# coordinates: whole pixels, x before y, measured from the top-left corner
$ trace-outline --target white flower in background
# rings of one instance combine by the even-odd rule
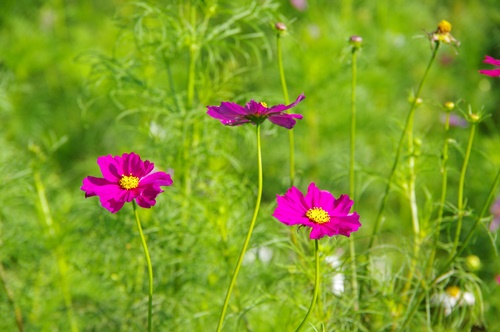
[[[331,280],[331,292],[337,296],[343,295],[345,288],[344,284],[345,280],[345,274],[341,273],[334,273]],[[325,261],[335,270],[333,271],[344,270],[341,267],[340,255],[336,254],[325,257]]]
[[[249,249],[245,254],[243,261],[244,266],[245,265],[250,264],[258,260],[266,264],[270,262],[272,258],[274,253],[272,249],[266,246],[261,246],[263,247],[257,247]]]
[[[475,304],[475,298],[472,292],[462,292],[458,286],[448,286],[445,291],[433,295],[431,301],[437,305],[443,307],[445,316],[449,316],[452,312],[455,307],[458,306],[470,305],[471,306]]]

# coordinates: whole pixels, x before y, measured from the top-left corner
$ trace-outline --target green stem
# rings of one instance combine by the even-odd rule
[[[217,332],[221,331],[223,326],[224,320],[231,295],[236,282],[237,277],[246,251],[255,225],[259,210],[262,196],[263,180],[262,162],[260,129],[260,125],[256,125],[257,147],[258,171],[258,189],[256,203],[251,222],[243,245],[234,270],[226,295],[219,319],[217,328]]]
[[[6,294],[7,298],[7,300],[13,309],[16,323],[19,332],[23,332],[24,328],[23,324],[23,320],[21,311],[14,298],[14,296],[7,284],[7,277],[5,272],[3,266],[2,262],[0,260],[0,282]]]
[[[451,256],[455,254],[458,246],[462,225],[464,213],[464,201],[463,197],[464,191],[464,187],[466,172],[471,152],[477,124],[474,121],[471,126],[470,134],[469,135],[468,144],[461,172],[459,181],[458,194],[458,200],[457,204],[458,214],[457,226],[452,253]]]
[[[60,276],[60,285],[68,317],[72,332],[78,332],[79,330],[73,309],[71,293],[69,288],[67,274],[67,265],[63,250],[60,246],[57,246],[54,252],[58,267]],[[47,198],[45,192],[45,188],[38,170],[34,170],[34,178],[35,186],[38,197],[43,220],[50,239],[53,241],[57,238],[57,230],[54,224]]]
[[[280,77],[285,103],[286,105],[290,104],[284,69],[282,52],[281,39],[281,34],[279,31],[277,34],[277,54]],[[293,129],[288,130],[289,140],[289,153],[290,167],[289,171],[290,181],[290,185],[293,186],[295,181],[294,143],[294,133]]]
[[[133,208],[135,217],[143,248],[147,263],[148,269],[149,282],[148,303],[148,332],[152,332],[152,309],[153,287],[153,274],[152,265],[149,252],[140,221],[137,206],[135,200],[133,200]]]
[[[442,221],[444,212],[444,208],[446,200],[447,186],[447,173],[448,151],[448,137],[450,118],[451,112],[446,112],[445,129],[445,138],[443,146],[442,158],[440,171],[442,176],[441,189],[441,195],[436,224],[436,232],[434,238],[434,243],[427,266],[427,271],[426,275],[429,276],[432,270],[435,258],[440,235]]]
[[[357,67],[357,47],[353,47],[352,52],[351,66],[352,72],[351,99],[351,121],[350,144],[350,153],[349,176],[350,197],[354,200],[355,198],[355,148],[356,126],[356,89]],[[357,276],[356,263],[356,256],[354,239],[354,235],[352,233],[349,238],[349,242],[352,276],[351,274],[354,302],[354,311],[356,316],[359,309],[359,300]],[[356,326],[355,330],[357,330]]]
[[[382,200],[374,225],[373,232],[371,236],[369,244],[368,249],[371,249],[374,243],[375,237],[377,234],[383,217],[383,213],[388,200],[389,191],[392,184],[402,150],[403,144],[404,139],[408,131],[409,126],[413,120],[414,113],[416,106],[417,101],[420,96],[422,89],[424,83],[430,70],[432,63],[433,63],[440,45],[440,43],[436,42],[432,55],[421,81],[418,88],[406,119],[405,123],[404,128],[400,136],[394,160],[389,176]]]
[[[299,332],[305,325],[314,307],[317,300],[319,289],[320,278],[319,265],[319,242],[316,238],[315,241],[315,282],[314,286],[313,297],[309,308],[303,320],[296,330],[296,332]]]

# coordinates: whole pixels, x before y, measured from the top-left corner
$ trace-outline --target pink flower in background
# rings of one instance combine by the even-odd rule
[[[479,70],[480,73],[488,76],[495,77],[500,77],[500,60],[494,58],[490,56],[485,56],[485,58],[483,61],[484,63],[492,65],[499,67],[499,68],[492,69],[486,70]]]
[[[164,186],[170,186],[173,182],[170,175],[164,172],[154,171],[154,164],[148,161],[142,161],[140,157],[132,151],[130,154],[125,153],[121,156],[114,156],[110,155],[98,157],[97,161],[104,178],[100,178],[89,176],[84,179],[81,190],[85,192],[85,197],[99,196],[102,206],[114,214],[121,209],[125,202],[130,202],[135,199],[138,205],[144,208],[150,208],[156,204],[156,196],[164,191],[159,187]]]
[[[491,223],[489,228],[491,232],[493,232],[497,231],[500,226],[500,197],[498,197],[495,202],[494,202],[490,208],[490,212],[493,216]]]
[[[290,0],[291,5],[296,9],[299,11],[304,11],[307,7],[307,0]]]
[[[353,202],[347,195],[342,195],[337,199],[328,191],[321,190],[316,187],[315,183],[311,183],[305,196],[295,187],[290,188],[284,196],[277,195],[277,207],[272,215],[285,225],[297,225],[306,226],[311,228],[310,239],[319,239],[325,236],[343,235],[349,237],[351,232],[357,231],[361,225],[359,221],[359,216],[356,212],[350,213]]]
[[[500,275],[497,275],[495,278],[496,283],[499,285],[500,285]]]
[[[237,126],[249,123],[256,125],[260,124],[267,119],[277,125],[289,129],[293,128],[296,123],[296,119],[301,119],[304,117],[299,114],[288,114],[285,111],[295,106],[306,97],[302,94],[297,97],[295,102],[289,105],[285,105],[281,104],[270,107],[265,103],[252,100],[245,105],[244,107],[232,102],[222,102],[220,106],[207,106],[208,109],[207,114],[212,117],[221,121],[222,124],[230,126]]]

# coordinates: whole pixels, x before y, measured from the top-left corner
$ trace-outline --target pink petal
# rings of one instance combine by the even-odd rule
[[[120,163],[111,155],[104,156],[98,157],[97,162],[103,175],[105,179],[110,180],[108,181],[118,182],[123,174],[123,171]]]
[[[297,105],[298,103],[306,98],[304,94],[302,92],[292,104],[286,105],[281,104],[271,107],[268,111],[268,113],[280,113],[293,107]]]
[[[486,70],[479,70],[479,73],[492,77],[496,77],[500,76],[500,68],[496,69]]]
[[[490,56],[487,56],[486,54],[484,61],[483,59],[483,63],[489,64],[497,66],[500,66],[500,59],[496,59]]]

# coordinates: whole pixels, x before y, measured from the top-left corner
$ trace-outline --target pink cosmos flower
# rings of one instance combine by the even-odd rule
[[[490,56],[485,56],[485,58],[483,61],[484,63],[496,66],[498,66],[499,68],[492,69],[488,70],[479,70],[480,73],[488,76],[495,77],[500,77],[500,65],[500,60],[494,58]]]
[[[121,156],[114,156],[110,155],[98,157],[97,161],[104,178],[100,178],[89,176],[84,179],[81,190],[85,192],[85,197],[99,196],[102,206],[114,214],[121,209],[125,202],[130,202],[135,199],[138,205],[144,208],[150,208],[156,204],[156,196],[164,191],[159,187],[164,186],[170,186],[173,182],[170,175],[164,172],[154,171],[154,164],[148,161],[142,161],[140,157],[132,151],[130,154],[125,153]]]
[[[290,188],[284,196],[277,195],[277,207],[272,215],[285,225],[297,225],[306,226],[311,228],[310,239],[319,239],[325,236],[332,236],[340,234],[349,237],[351,232],[357,231],[361,225],[359,221],[359,216],[356,212],[350,213],[353,202],[347,195],[342,195],[337,199],[328,191],[321,190],[316,187],[315,183],[311,183],[305,196],[295,187]]]
[[[301,119],[304,117],[299,114],[288,114],[285,111],[293,107],[305,98],[304,93],[298,96],[295,102],[289,105],[280,104],[268,108],[265,102],[257,102],[253,100],[247,103],[244,107],[232,102],[222,102],[220,106],[207,106],[208,109],[207,114],[212,117],[221,121],[222,124],[232,126],[237,126],[249,123],[256,125],[260,124],[268,119],[275,124],[289,129],[293,128],[296,123],[296,119]]]

